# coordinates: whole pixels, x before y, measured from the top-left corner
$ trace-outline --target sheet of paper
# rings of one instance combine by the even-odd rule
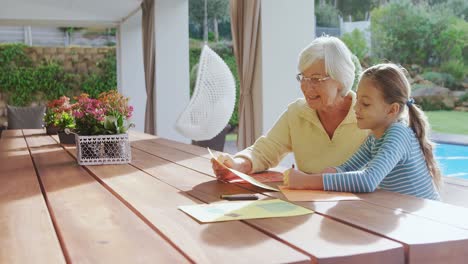
[[[338,192],[327,191],[311,190],[291,190],[284,186],[279,186],[280,190],[289,201],[330,201],[353,200],[359,200],[361,199],[352,193]]]
[[[261,173],[250,175],[253,178],[257,181],[262,183],[275,182],[283,182],[284,177],[282,173],[274,171],[269,171]],[[230,183],[250,183],[245,180],[241,178],[237,178],[227,181]]]
[[[262,183],[258,181],[252,177],[248,175],[230,168],[226,167],[225,165],[218,161],[218,160],[214,155],[209,148],[207,148],[212,158],[222,166],[229,170],[233,173],[241,178],[246,181],[256,186],[269,190],[275,191],[279,191],[279,190],[275,188]]]
[[[249,219],[296,216],[310,214],[314,212],[314,211],[305,208],[279,199],[273,199],[271,200],[247,201],[239,201],[223,202],[208,204],[204,204],[185,206],[179,206],[178,208],[203,223]]]

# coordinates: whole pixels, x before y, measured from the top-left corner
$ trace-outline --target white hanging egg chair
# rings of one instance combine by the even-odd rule
[[[224,61],[212,50],[206,45],[204,45],[200,57],[195,87],[190,101],[188,105],[181,114],[175,124],[175,129],[185,137],[198,141],[211,139],[220,133],[226,127],[234,109],[236,96],[235,93],[235,80],[230,70]]]

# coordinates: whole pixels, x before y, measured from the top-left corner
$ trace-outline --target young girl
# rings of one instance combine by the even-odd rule
[[[427,139],[428,127],[426,116],[414,103],[414,99],[410,98],[410,85],[402,69],[393,64],[380,64],[371,67],[362,73],[357,94],[357,102],[354,109],[356,114],[358,127],[362,129],[369,129],[371,133],[355,154],[347,161],[338,167],[325,169],[322,173],[308,174],[292,169],[286,173],[285,182],[292,189],[322,189],[332,191],[355,192],[372,192],[378,187],[382,189],[429,199],[440,200],[438,191],[441,180],[441,175],[432,152],[432,143]],[[404,121],[407,111],[409,116],[409,127]]]

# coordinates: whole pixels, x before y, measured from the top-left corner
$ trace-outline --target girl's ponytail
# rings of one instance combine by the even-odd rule
[[[407,103],[409,116],[409,125],[416,135],[417,138],[426,161],[427,166],[432,177],[435,185],[440,191],[442,183],[441,173],[438,166],[433,153],[433,148],[434,144],[429,140],[429,124],[426,116],[422,110],[418,106],[414,105],[414,100],[410,99]]]

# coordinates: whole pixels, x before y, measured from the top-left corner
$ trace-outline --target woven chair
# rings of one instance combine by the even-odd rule
[[[226,127],[234,109],[236,95],[235,92],[235,80],[230,70],[226,64],[215,52],[205,45],[202,50],[200,57],[196,82],[194,92],[188,105],[178,118],[175,125],[176,130],[184,136],[196,141],[204,141],[209,140],[217,136]]]

